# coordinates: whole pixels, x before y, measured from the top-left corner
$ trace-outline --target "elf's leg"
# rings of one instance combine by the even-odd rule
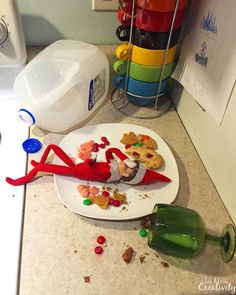
[[[56,155],[66,164],[71,167],[74,167],[75,165],[73,161],[71,159],[59,146],[53,144],[49,144],[51,145],[48,145],[43,154],[41,159],[39,163],[45,163],[49,154],[52,149]]]
[[[41,171],[44,172],[51,172],[59,174],[67,175],[71,175],[72,171],[71,172],[72,169],[75,165],[71,159],[62,149],[57,146],[52,144],[52,145],[47,146],[46,150],[45,150],[41,159],[39,163],[32,161],[34,168],[26,175],[20,178],[16,179],[14,179],[7,177],[6,180],[9,184],[14,185],[21,185],[29,182],[36,176],[37,172]],[[51,164],[44,164],[47,158],[47,157],[51,150],[53,150],[58,157],[68,165],[70,167]]]

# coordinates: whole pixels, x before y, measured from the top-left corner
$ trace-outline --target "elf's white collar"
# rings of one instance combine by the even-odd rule
[[[111,175],[109,179],[108,178],[107,182],[116,182],[120,180],[120,176],[119,172],[118,163],[117,161],[113,159],[114,160],[111,160],[109,164],[110,166],[110,171]]]

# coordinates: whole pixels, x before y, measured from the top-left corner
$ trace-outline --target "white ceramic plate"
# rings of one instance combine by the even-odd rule
[[[169,203],[173,202],[178,192],[179,186],[179,177],[177,165],[173,155],[168,146],[161,137],[151,130],[140,126],[128,124],[116,123],[100,124],[86,127],[73,131],[64,138],[59,146],[69,155],[78,159],[76,155],[76,151],[80,144],[90,140],[100,143],[102,136],[106,136],[110,143],[109,147],[116,147],[125,152],[124,145],[120,143],[123,133],[132,131],[137,134],[143,134],[148,135],[155,139],[158,144],[158,151],[163,157],[166,165],[157,171],[167,176],[172,180],[170,183],[163,183],[161,182],[144,186],[132,186],[125,184],[108,184],[113,189],[118,188],[120,193],[126,193],[128,204],[124,206],[127,208],[122,210],[123,206],[118,207],[110,206],[106,209],[102,209],[95,204],[88,206],[83,204],[83,199],[77,191],[77,185],[89,183],[72,177],[67,177],[56,175],[54,177],[56,189],[59,197],[66,207],[74,212],[84,216],[97,219],[112,220],[123,220],[139,218],[151,213],[153,208],[156,203]],[[105,149],[100,149],[97,157],[97,161],[105,161]],[[88,184],[99,187],[104,186],[104,183],[94,182]],[[62,161],[56,156],[54,162],[57,164],[62,164]]]

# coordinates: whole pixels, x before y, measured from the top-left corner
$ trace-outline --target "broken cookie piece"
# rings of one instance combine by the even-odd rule
[[[90,276],[84,276],[84,282],[86,283],[90,283]]]
[[[131,262],[133,255],[134,252],[132,247],[129,247],[129,249],[128,247],[122,255],[123,260],[127,263],[125,264],[129,264]]]
[[[137,135],[133,132],[128,132],[130,133],[124,133],[122,138],[121,138],[120,142],[126,145],[133,145],[137,143],[138,143],[138,139]]]

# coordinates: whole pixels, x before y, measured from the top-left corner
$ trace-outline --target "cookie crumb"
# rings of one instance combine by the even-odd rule
[[[145,200],[147,198],[151,198],[150,197],[149,195],[145,193],[144,196]]]
[[[84,276],[84,282],[86,283],[90,283],[90,276]]]
[[[150,215],[148,216],[147,216],[142,219],[140,224],[143,228],[148,229],[150,228],[151,224],[151,215]]]
[[[131,261],[133,256],[133,252],[134,252],[132,247],[130,247],[125,250],[125,251],[122,255],[123,260],[127,263],[125,264],[129,264]]]
[[[144,262],[146,258],[146,256],[145,255],[141,255],[139,258],[141,264],[144,263]]]
[[[76,250],[74,250],[75,255],[78,251]]]
[[[168,268],[169,266],[170,265],[166,262],[162,261],[161,264],[163,267]]]
[[[123,206],[121,211],[128,211],[128,209],[124,206]]]

